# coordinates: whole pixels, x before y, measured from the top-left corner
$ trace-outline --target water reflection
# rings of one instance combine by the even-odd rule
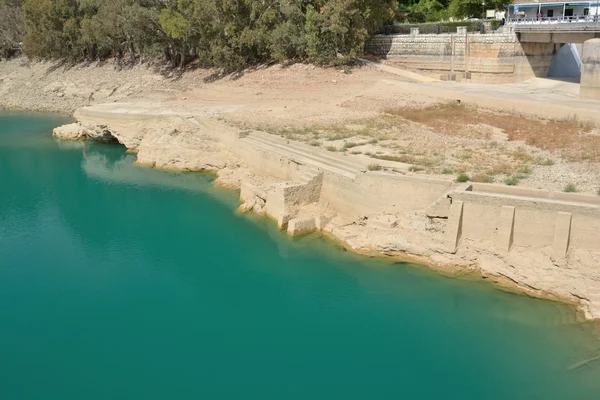
[[[103,145],[87,142],[83,148],[82,168],[88,177],[108,183],[139,187],[145,187],[158,188],[162,190],[180,190],[207,194],[220,201],[231,204],[231,196],[224,196],[225,189],[213,185],[214,175],[206,173],[192,172],[170,172],[149,168],[135,164],[136,155],[127,153],[121,145]]]

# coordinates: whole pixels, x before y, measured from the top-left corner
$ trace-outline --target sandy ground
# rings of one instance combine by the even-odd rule
[[[320,68],[305,64],[277,65],[249,70],[237,75],[219,76],[216,71],[197,70],[178,74],[174,73],[162,74],[157,70],[142,66],[120,70],[111,65],[81,65],[69,67],[46,63],[27,63],[24,59],[0,63],[0,107],[70,112],[84,105],[122,101],[170,109],[188,109],[190,113],[207,113],[234,126],[264,131],[333,151],[360,155],[372,159],[373,168],[386,168],[386,161],[402,162],[414,173],[548,189],[597,193],[600,189],[600,117],[596,114],[600,107],[600,101],[581,100],[577,97],[578,85],[567,82],[539,79],[517,84],[491,85],[436,81],[387,67],[384,71],[364,66],[349,70]]]

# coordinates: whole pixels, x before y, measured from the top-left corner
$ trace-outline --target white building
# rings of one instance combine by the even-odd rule
[[[509,5],[508,10],[509,19],[537,19],[539,14],[541,14],[541,20],[565,20],[569,21],[574,20],[596,20],[600,14],[600,1],[597,0],[592,2],[538,2],[532,1],[518,2]]]

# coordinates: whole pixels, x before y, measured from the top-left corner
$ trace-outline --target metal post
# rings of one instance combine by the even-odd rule
[[[563,21],[565,18],[565,13],[566,7],[566,3],[563,3]]]

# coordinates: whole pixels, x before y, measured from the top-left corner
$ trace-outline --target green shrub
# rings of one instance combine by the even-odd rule
[[[517,186],[520,180],[519,176],[515,175],[513,175],[511,176],[506,178],[504,182],[506,185],[511,186]]]
[[[367,168],[368,168],[369,171],[378,171],[382,169],[382,167],[378,164],[369,164]]]
[[[577,192],[577,190],[576,186],[572,183],[568,183],[564,188],[563,191],[567,193],[573,193]]]
[[[523,174],[527,175],[531,174],[532,170],[531,169],[528,165],[525,165],[518,168],[517,171],[519,174]]]
[[[460,183],[468,182],[470,179],[468,175],[464,173],[462,173],[457,176],[456,181]]]

